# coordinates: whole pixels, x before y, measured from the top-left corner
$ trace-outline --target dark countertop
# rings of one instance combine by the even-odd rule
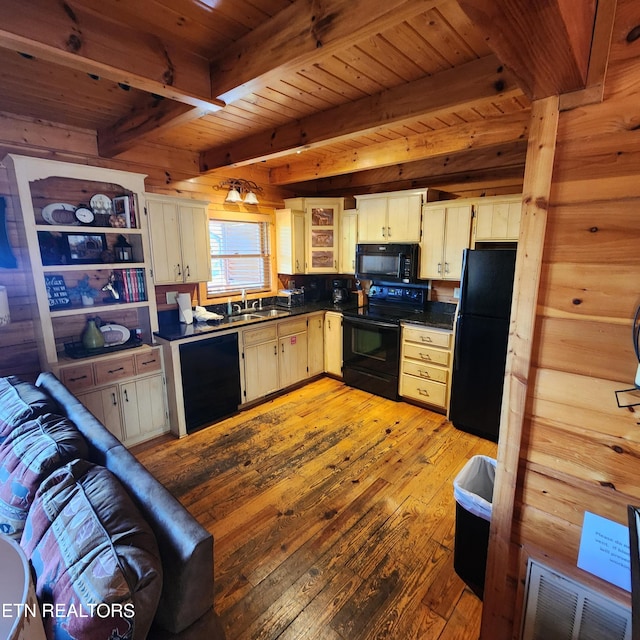
[[[189,324],[180,323],[178,319],[178,311],[170,315],[166,321],[160,322],[158,331],[154,332],[155,336],[171,341],[201,336],[231,329],[238,329],[264,322],[288,318],[320,311],[333,311],[340,312],[357,307],[356,301],[339,304],[334,304],[330,301],[320,301],[305,304],[301,306],[289,308],[269,306],[265,306],[264,310],[276,308],[282,311],[287,311],[287,315],[272,317],[267,316],[258,319],[254,319],[244,322],[231,322],[226,315],[223,319],[219,320]]]
[[[179,322],[177,311],[168,315],[166,320],[160,322],[159,331],[153,332],[155,336],[171,341],[211,334],[225,330],[242,328],[264,322],[307,314],[320,311],[331,311],[342,312],[357,308],[357,301],[334,304],[328,300],[308,303],[301,306],[289,308],[269,306],[265,306],[264,311],[275,308],[289,313],[285,316],[256,318],[245,322],[230,322],[227,316],[220,320],[205,322],[195,322],[189,325]],[[429,326],[442,329],[453,330],[453,325],[455,305],[444,303],[427,303],[427,308],[424,312],[416,314],[409,319],[402,320],[404,323],[415,324],[422,326]]]

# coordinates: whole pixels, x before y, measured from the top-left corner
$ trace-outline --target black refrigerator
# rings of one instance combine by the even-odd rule
[[[449,418],[456,428],[496,442],[498,438],[514,276],[516,255],[515,249],[467,250],[463,254],[461,286],[456,326]]]

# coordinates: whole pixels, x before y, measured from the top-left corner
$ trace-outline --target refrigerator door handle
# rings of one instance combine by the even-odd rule
[[[453,363],[453,371],[457,371],[459,364],[461,355],[459,351],[460,351],[461,347],[461,341],[459,338],[461,332],[463,320],[463,315],[458,315],[456,323],[455,342],[454,346]]]

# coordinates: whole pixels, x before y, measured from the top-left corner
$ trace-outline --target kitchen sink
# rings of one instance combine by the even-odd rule
[[[289,311],[282,309],[266,309],[264,310],[258,310],[253,313],[257,314],[260,317],[278,317],[291,315]]]
[[[256,319],[260,319],[264,317],[263,315],[259,315],[256,313],[244,313],[242,314],[228,317],[228,322],[245,322]]]

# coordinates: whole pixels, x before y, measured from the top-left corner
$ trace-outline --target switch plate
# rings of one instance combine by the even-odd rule
[[[453,296],[455,299],[459,299],[460,297],[460,287],[455,287],[454,290]]]
[[[169,304],[177,304],[177,297],[178,293],[177,291],[174,291],[170,292],[166,292],[166,303]]]

